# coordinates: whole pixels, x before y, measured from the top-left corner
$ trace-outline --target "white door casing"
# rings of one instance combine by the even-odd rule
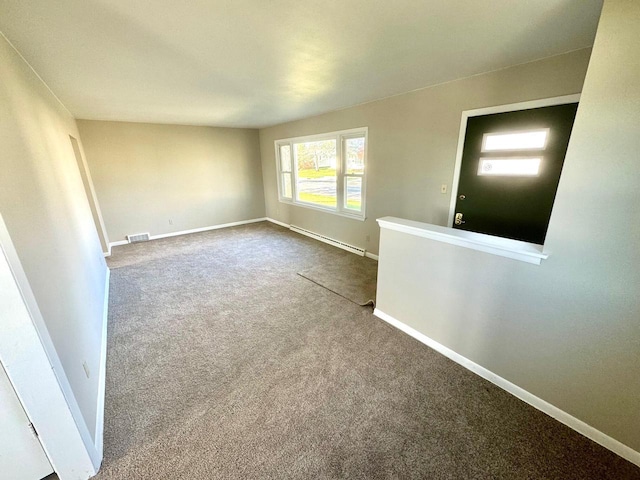
[[[16,394],[4,369],[0,363],[0,479],[25,480],[39,480],[53,472],[53,468],[49,462],[39,441],[34,432],[30,427],[30,422]]]
[[[40,443],[55,472],[61,480],[85,480],[96,474],[102,457],[95,447],[77,407],[75,399],[69,389],[67,380],[39,309],[1,213],[0,214],[0,360],[12,387],[24,411],[37,431]],[[13,475],[7,478],[0,470],[0,480],[13,479]],[[0,436],[5,435],[0,429]]]

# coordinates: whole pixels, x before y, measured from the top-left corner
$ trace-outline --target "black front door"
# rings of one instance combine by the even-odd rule
[[[461,165],[453,227],[460,229],[524,241],[543,245],[578,103],[560,105],[474,117],[468,118]]]

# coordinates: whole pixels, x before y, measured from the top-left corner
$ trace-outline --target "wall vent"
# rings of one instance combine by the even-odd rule
[[[365,255],[365,250],[361,248],[353,246],[338,240],[318,234],[294,225],[290,225],[290,230],[296,232],[323,242],[337,247],[358,255],[363,256]]]
[[[150,239],[150,234],[148,233],[138,233],[140,234],[127,235],[127,239],[129,243],[135,243],[149,241]]]

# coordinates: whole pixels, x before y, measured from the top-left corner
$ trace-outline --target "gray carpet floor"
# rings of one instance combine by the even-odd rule
[[[375,307],[377,280],[377,262],[371,259],[354,255],[343,255],[337,262],[334,258],[329,262],[323,262],[297,273],[303,277],[361,306],[369,305]]]
[[[109,262],[111,274],[105,425],[105,459],[97,479],[410,479],[414,478],[445,479],[640,479],[639,469],[371,315],[371,307],[362,307],[296,274],[321,263],[342,261],[348,253],[265,222],[261,223],[115,248]]]

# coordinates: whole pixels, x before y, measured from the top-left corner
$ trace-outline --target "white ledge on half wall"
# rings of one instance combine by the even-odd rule
[[[533,264],[539,265],[543,259],[548,259],[548,254],[543,252],[543,247],[540,245],[504,238],[425,223],[393,217],[383,217],[376,220],[381,228],[392,230],[437,241],[517,260]]]

